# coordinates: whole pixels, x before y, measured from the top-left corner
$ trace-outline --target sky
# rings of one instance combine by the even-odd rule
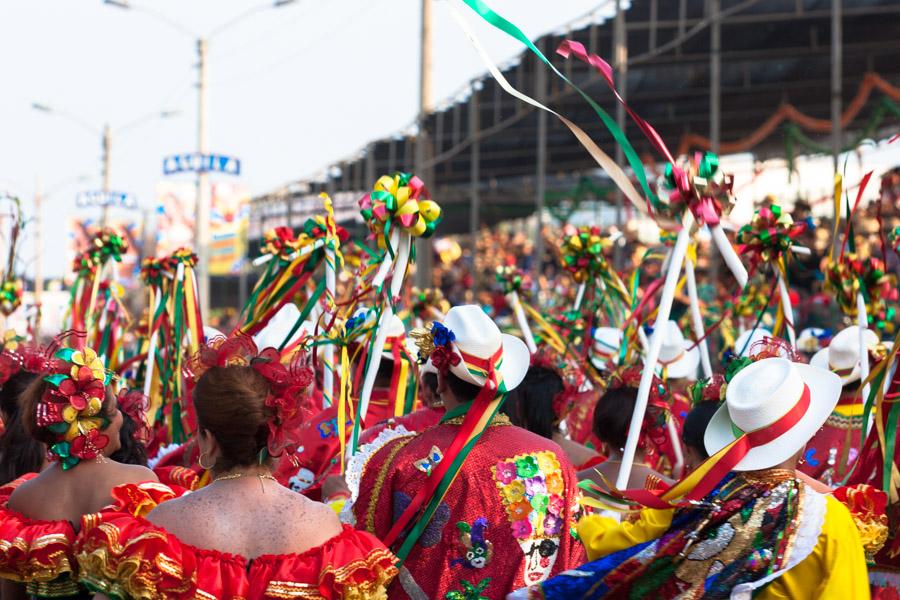
[[[155,185],[162,179],[162,160],[165,155],[195,150],[197,133],[196,40],[242,14],[246,15],[209,38],[209,94],[210,150],[242,159],[242,181],[254,196],[316,172],[363,147],[367,141],[398,131],[413,122],[418,107],[420,0],[300,0],[276,9],[264,0],[133,0],[131,11],[104,4],[101,0],[4,0],[0,5],[0,189],[22,197],[29,218],[38,181],[44,194],[45,276],[60,277],[68,268],[65,251],[67,220],[73,216],[97,216],[99,208],[75,208],[76,192],[101,189],[100,131],[106,122],[112,129],[110,188],[134,194],[142,208],[153,209]],[[451,17],[445,3],[451,1],[468,11],[459,0],[434,0],[433,96],[436,101],[449,98],[485,69]],[[556,29],[605,3],[594,0],[492,0],[490,6],[517,24],[532,38]],[[520,53],[518,44],[467,14],[492,57],[499,63]],[[26,273],[33,273],[34,243],[27,229],[20,255]],[[173,119],[143,118],[166,110],[180,111]],[[33,101],[54,108],[54,114],[33,110]]]

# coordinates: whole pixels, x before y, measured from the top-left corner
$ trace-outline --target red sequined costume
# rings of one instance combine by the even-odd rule
[[[838,404],[824,425],[808,443],[801,462],[797,468],[803,472],[830,485],[838,485],[842,482],[857,458],[861,441],[864,404],[860,400],[858,390],[842,393]]]
[[[388,598],[464,600],[470,598],[503,599],[508,592],[570,569],[584,561],[584,551],[574,534],[579,495],[575,474],[563,451],[553,442],[512,425],[504,415],[497,415],[468,455],[458,475],[402,568],[400,575],[388,590]],[[431,469],[443,458],[441,449],[449,447],[463,418],[457,416],[420,434],[393,439],[371,455],[365,464],[353,510],[357,527],[383,538],[422,485]]]
[[[260,556],[251,560],[236,555],[198,548],[182,543],[177,537],[143,518],[112,512],[102,512],[85,518],[76,554],[81,571],[81,580],[89,588],[117,600],[135,598],[158,599],[184,599],[255,600],[293,598],[324,600],[338,599],[359,600],[383,598],[385,585],[395,576],[394,556],[374,537],[345,526],[341,532],[321,545],[298,554]]]
[[[301,425],[297,440],[299,447],[292,460],[287,457],[280,459],[273,474],[283,484],[315,500],[319,500],[321,496],[321,484],[328,475],[336,475],[340,473],[339,462],[340,444],[336,405],[325,409]],[[387,390],[373,390],[364,425],[372,425],[384,421],[393,415],[394,406],[390,400]],[[349,442],[353,426],[353,419],[349,414],[345,423],[346,438]]]

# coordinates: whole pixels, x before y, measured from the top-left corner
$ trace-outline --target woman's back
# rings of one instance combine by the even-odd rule
[[[125,465],[104,459],[104,462],[84,461],[75,469],[63,470],[57,465],[50,466],[33,479],[19,486],[9,499],[8,507],[30,519],[49,521],[68,521],[77,527],[83,515],[98,511],[112,502],[111,491],[114,487],[125,484],[157,481],[156,475],[147,468],[134,465]]]
[[[279,555],[298,554],[321,545],[341,533],[341,526],[334,512],[326,506],[312,501],[282,486],[265,475],[261,477],[248,474],[231,480],[221,480],[198,491],[160,505],[147,517],[150,522],[164,529],[184,543],[199,548],[231,554],[251,559],[264,555]]]

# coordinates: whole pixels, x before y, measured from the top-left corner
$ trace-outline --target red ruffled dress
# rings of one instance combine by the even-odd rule
[[[345,526],[340,533],[323,544],[299,554],[266,555],[250,560],[243,557],[187,545],[167,531],[142,518],[114,512],[102,512],[85,519],[76,552],[81,581],[90,589],[119,600],[193,599],[250,600],[294,598],[324,600],[338,599],[361,600],[385,598],[385,587],[397,573],[394,556],[373,536]]]
[[[34,598],[50,598],[70,600],[90,599],[93,595],[78,583],[78,566],[75,556],[75,547],[77,543],[77,532],[72,522],[61,520],[34,520],[7,508],[8,499],[17,486],[37,475],[30,474],[0,488],[0,577],[25,584],[27,593]],[[146,513],[161,502],[179,495],[182,490],[176,491],[156,483],[138,484],[128,484],[115,488],[110,492],[115,502],[108,511],[126,511],[131,514]]]

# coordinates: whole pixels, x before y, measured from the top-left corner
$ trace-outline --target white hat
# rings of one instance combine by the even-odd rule
[[[623,337],[623,333],[621,329],[610,327],[598,327],[594,330],[593,339],[593,343],[590,354],[590,359],[593,366],[599,370],[609,370],[617,364],[618,358],[618,352],[622,342]]]
[[[406,340],[406,329],[402,320],[396,315],[392,315],[386,324],[386,338],[385,348],[382,353],[382,357],[393,361],[393,353],[387,348],[394,343],[399,339],[401,347],[401,351],[408,348]],[[409,356],[414,360],[418,354],[414,353]]]
[[[770,338],[774,336],[768,329],[759,327],[743,331],[735,341],[733,350],[735,355],[739,357],[749,356],[753,345],[758,342],[763,341],[766,337]]]
[[[205,325],[203,327],[204,342],[207,343],[214,339],[218,338],[222,338],[227,337],[219,330],[211,326]]]
[[[806,354],[812,354],[822,349],[822,338],[826,336],[828,330],[814,327],[807,327],[801,331],[797,337],[797,349]]]
[[[260,350],[271,347],[277,349],[284,343],[285,347],[298,340],[303,335],[313,335],[315,328],[315,324],[308,320],[302,323],[286,342],[285,341],[288,335],[295,326],[301,315],[300,310],[292,303],[287,303],[271,318],[268,324],[253,337],[253,341]]]
[[[664,324],[662,329],[663,339],[659,355],[659,367],[665,368],[668,379],[686,379],[695,380],[700,359],[699,350],[692,341],[686,339],[676,321],[669,320]]]
[[[850,326],[835,335],[832,339],[828,347],[817,352],[810,360],[810,364],[817,367],[835,372],[845,385],[860,380],[859,331],[859,326]],[[867,328],[864,333],[866,348],[871,349],[879,344],[879,336],[873,331]]]
[[[518,386],[524,378],[530,366],[530,353],[525,343],[517,337],[502,333],[496,324],[478,305],[464,305],[450,308],[442,324],[453,333],[455,338],[452,344],[453,350],[462,359],[455,365],[449,365],[450,372],[462,380],[483,387],[486,377],[474,374],[467,368],[465,355],[480,361],[489,361],[499,352],[500,365],[498,370],[507,391],[511,390]]]
[[[809,405],[797,418],[796,422],[782,434],[767,443],[750,449],[732,470],[747,471],[770,468],[783,462],[798,453],[823,425],[837,404],[841,393],[840,378],[832,372],[782,358],[768,358],[751,364],[739,371],[727,386],[725,403],[713,416],[705,432],[704,443],[708,454],[713,455],[737,439],[742,433],[763,429],[777,422],[796,406],[804,394],[805,388],[809,390]]]

